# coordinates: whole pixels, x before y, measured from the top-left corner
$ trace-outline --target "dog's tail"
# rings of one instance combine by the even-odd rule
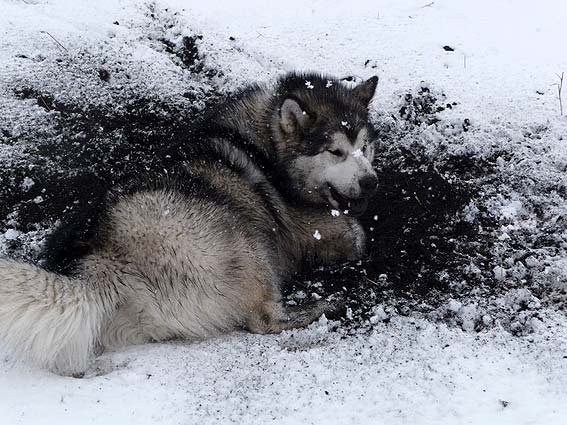
[[[103,320],[114,310],[118,297],[115,287],[96,286],[91,282],[59,275],[32,265],[6,259],[0,259],[0,341],[18,358],[25,357],[41,367],[45,367],[57,373],[68,375],[77,374],[84,371],[98,339]]]

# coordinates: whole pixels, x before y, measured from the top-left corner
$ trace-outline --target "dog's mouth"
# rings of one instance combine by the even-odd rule
[[[338,209],[343,212],[348,211],[348,214],[355,216],[359,216],[363,214],[366,210],[368,205],[368,198],[363,197],[361,198],[349,198],[342,195],[336,190],[331,186],[329,184],[329,192],[330,202],[333,207]]]

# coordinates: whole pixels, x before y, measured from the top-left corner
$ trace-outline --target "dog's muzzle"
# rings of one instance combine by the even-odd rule
[[[329,185],[329,193],[332,199],[338,204],[338,208],[343,211],[348,211],[349,214],[355,216],[360,216],[366,211],[368,204],[368,200],[376,193],[378,182],[376,175],[367,175],[359,180],[360,190],[360,196],[353,198],[345,196],[338,192],[333,186]]]
[[[338,204],[338,208],[342,211],[348,211],[349,215],[357,216],[361,215],[366,209],[368,205],[368,197],[350,198],[346,197],[342,195],[336,190],[331,186],[329,186],[330,194],[334,201]]]

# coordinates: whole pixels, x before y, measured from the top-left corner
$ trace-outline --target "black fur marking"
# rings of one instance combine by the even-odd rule
[[[49,235],[43,248],[44,256],[43,266],[47,270],[63,274],[71,274],[78,261],[92,252],[94,248],[93,241],[95,240],[97,231],[107,212],[106,190],[103,185],[97,185],[94,179],[90,194],[90,200],[89,204],[69,213],[55,231]]]
[[[306,143],[302,153],[308,155],[315,155],[319,153],[327,142],[329,135],[335,132],[343,132],[353,144],[361,129],[368,125],[368,117],[367,104],[359,98],[354,90],[332,77],[313,73],[292,73],[280,78],[277,95],[282,101],[287,98],[295,100],[314,120],[305,130],[302,135]]]
[[[286,199],[290,197],[289,188],[289,177],[272,162],[256,145],[233,130],[218,124],[209,124],[201,127],[193,132],[190,142],[179,142],[173,148],[168,148],[167,152],[174,151],[173,155],[168,153],[164,155],[171,162],[169,166],[183,162],[189,164],[196,160],[201,161],[205,158],[209,162],[222,169],[230,170],[245,178],[244,174],[248,172],[247,168],[233,162],[219,152],[212,149],[210,143],[211,138],[225,140],[235,150],[241,150],[254,166],[261,170],[267,181],[255,183],[250,187],[262,200],[266,210],[270,213],[274,221],[278,226],[283,224],[281,215],[273,207],[275,200],[274,188]],[[237,208],[237,200],[232,208]]]

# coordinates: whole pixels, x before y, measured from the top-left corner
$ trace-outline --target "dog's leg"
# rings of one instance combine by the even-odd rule
[[[143,331],[143,327],[133,309],[128,305],[122,305],[114,315],[111,320],[109,320],[101,331],[101,335],[100,342],[104,350],[110,350],[129,345],[137,345],[146,343],[151,341],[151,337]]]
[[[285,329],[290,329],[307,326],[318,319],[323,315],[327,317],[333,317],[341,307],[322,300],[314,301],[298,306],[287,306],[283,308],[283,316],[279,317],[277,322],[279,328],[278,332]]]
[[[319,212],[307,214],[303,212],[294,215],[294,229],[293,233],[295,240],[299,245],[305,259],[316,264],[331,264],[338,261],[355,260],[361,258],[365,251],[365,233],[362,227],[355,218],[344,214],[336,217]]]
[[[336,314],[340,307],[335,304],[320,300],[304,304],[300,306],[285,306],[280,303],[274,302],[265,303],[252,313],[247,325],[248,330],[254,333],[266,334],[269,333],[278,333],[285,330],[305,327],[321,317],[323,314],[330,315]]]

